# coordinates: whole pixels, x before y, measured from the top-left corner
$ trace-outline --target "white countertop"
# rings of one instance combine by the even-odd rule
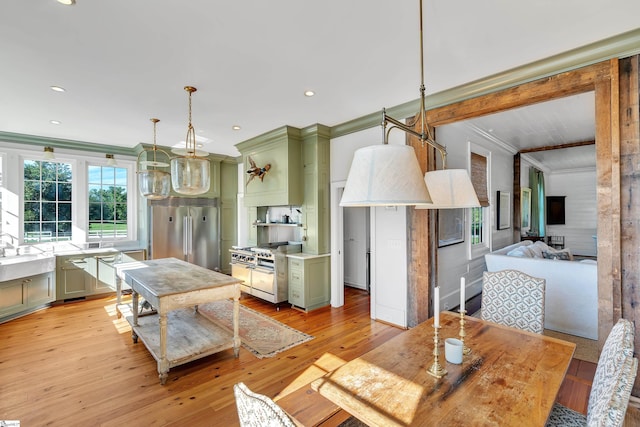
[[[285,255],[289,258],[304,259],[308,259],[326,257],[330,256],[330,253],[323,254],[319,254],[299,253],[293,253]]]

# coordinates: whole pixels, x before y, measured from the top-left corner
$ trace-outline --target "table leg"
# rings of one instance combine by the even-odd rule
[[[117,300],[116,307],[117,317],[119,320],[122,316],[122,314],[120,311],[119,307],[122,301],[121,291],[122,289],[122,281],[119,275],[117,273],[116,276],[116,294]]]
[[[239,357],[239,353],[241,342],[239,335],[239,297],[234,297],[233,310],[233,338],[234,354],[236,358]]]
[[[160,313],[159,316],[160,340],[160,357],[158,361],[158,370],[159,374],[160,382],[164,385],[168,376],[169,366],[167,359],[167,317],[166,313]]]
[[[138,337],[138,336],[135,331],[135,327],[139,326],[138,325],[138,312],[135,308],[133,311],[132,332],[132,338],[134,343],[137,343]],[[139,296],[137,292],[134,290],[132,292],[132,305],[134,308],[137,307],[138,303]]]

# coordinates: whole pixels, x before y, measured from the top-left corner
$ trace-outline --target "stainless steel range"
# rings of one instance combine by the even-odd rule
[[[241,285],[242,291],[276,304],[288,300],[288,275],[286,254],[291,253],[301,252],[301,244],[289,244],[289,242],[275,242],[255,247],[233,247],[230,251],[232,276],[245,282]]]

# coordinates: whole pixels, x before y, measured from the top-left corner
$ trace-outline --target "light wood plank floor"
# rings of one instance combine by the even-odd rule
[[[338,309],[325,308],[306,313],[284,306],[277,312],[273,305],[251,297],[243,297],[242,303],[306,333],[313,335],[315,339],[280,354],[274,358],[258,359],[243,348],[237,360],[230,350],[181,366],[171,369],[165,387],[159,384],[155,361],[141,342],[133,344],[127,322],[116,318],[114,296],[56,306],[0,325],[0,419],[20,420],[23,427],[40,426],[208,426],[219,425],[230,426],[238,424],[232,385],[242,380],[253,390],[273,397],[323,355],[329,353],[346,360],[351,360],[402,332],[397,328],[369,319],[369,297],[365,292],[348,288],[345,296],[346,306]],[[579,378],[579,365],[567,378],[568,387],[561,396],[562,403],[585,413],[590,380]]]

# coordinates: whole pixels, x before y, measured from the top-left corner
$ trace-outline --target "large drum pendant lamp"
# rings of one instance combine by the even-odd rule
[[[144,150],[138,155],[137,168],[138,185],[141,195],[146,198],[152,200],[159,200],[167,198],[170,192],[170,176],[169,172],[156,168],[164,168],[169,167],[169,163],[163,162],[158,159],[158,153],[164,154],[164,159],[169,160],[169,155],[163,150],[157,148],[156,143],[156,126],[160,119],[152,118],[153,126],[153,150]],[[146,154],[146,160],[141,160],[141,156]],[[147,169],[142,169],[143,165]]]
[[[197,89],[191,86],[187,86],[184,88],[189,94],[189,98],[188,129],[185,144],[185,149],[171,150],[174,152],[182,155],[171,159],[171,179],[173,188],[175,192],[186,195],[196,195],[203,194],[209,191],[210,187],[210,161],[206,158],[197,156],[195,133],[191,120],[192,116],[191,111],[191,96]]]

